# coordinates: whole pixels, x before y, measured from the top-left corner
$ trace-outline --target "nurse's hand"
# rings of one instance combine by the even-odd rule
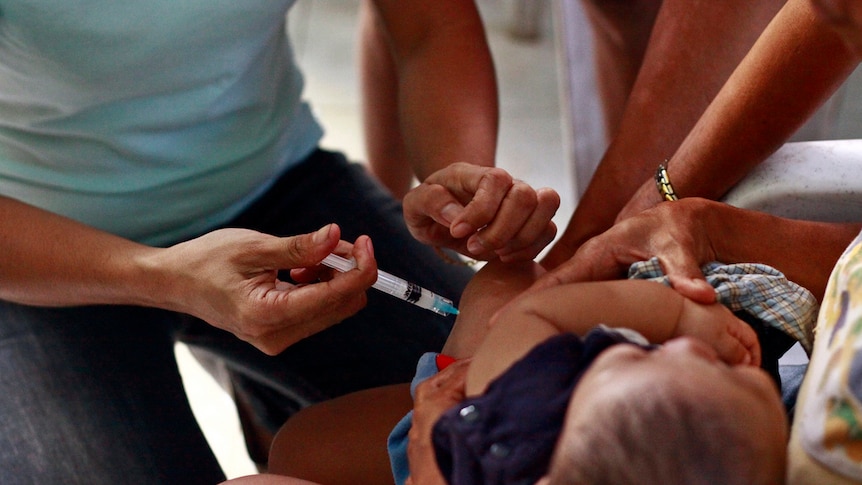
[[[359,237],[353,245],[340,241],[340,230],[336,224],[330,224],[314,233],[282,238],[242,229],[222,229],[160,251],[154,259],[159,271],[165,274],[161,292],[167,300],[153,305],[191,314],[248,342],[269,355],[275,355],[294,343],[341,321],[365,306],[367,289],[376,281],[377,271],[370,239],[365,236]],[[318,265],[332,251],[356,259],[356,268],[346,273],[338,273]],[[290,270],[294,283],[278,279],[279,270]]]
[[[534,189],[524,182],[515,180],[505,170],[457,162],[434,173],[404,197],[404,216],[409,229],[416,239],[426,244],[451,248],[468,257],[484,260],[500,259],[506,261],[533,259],[556,236],[556,226],[551,220],[560,204],[559,195],[551,189]]]

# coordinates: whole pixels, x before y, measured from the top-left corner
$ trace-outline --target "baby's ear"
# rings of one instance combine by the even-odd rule
[[[550,479],[546,476],[544,476],[538,481],[537,481],[535,485],[547,485],[550,483]]]

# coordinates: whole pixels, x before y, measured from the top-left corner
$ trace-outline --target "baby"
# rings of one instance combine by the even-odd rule
[[[484,334],[472,359],[429,379],[417,388],[413,419],[403,420],[389,438],[396,481],[401,484],[405,478],[404,446],[409,428],[409,481],[415,485],[443,483],[467,484],[472,483],[550,484],[561,483],[761,484],[780,483],[784,474],[787,433],[786,417],[775,381],[759,367],[761,356],[758,334],[723,305],[700,305],[686,299],[665,285],[635,280],[575,284],[523,294],[497,312],[537,270],[487,265],[472,282],[461,303],[467,313],[479,307],[479,311],[461,318],[446,349],[464,356],[478,334]],[[789,291],[774,293],[767,299],[774,308],[784,298],[810,306],[796,314],[812,319],[815,300],[797,285],[778,279]],[[448,361],[432,354],[420,361],[417,377],[432,375]],[[490,313],[495,313],[488,333],[470,327]],[[506,281],[515,286],[507,293]]]
[[[330,485],[391,482],[383,444],[390,429],[389,453],[396,484],[489,483],[535,484],[576,483],[684,483],[761,484],[780,483],[785,465],[786,417],[774,377],[757,366],[775,358],[789,346],[784,329],[809,327],[817,305],[812,295],[775,272],[756,275],[757,281],[745,280],[756,267],[729,278],[724,267],[709,270],[721,304],[703,305],[690,301],[666,285],[641,279],[571,284],[540,290],[527,290],[543,270],[536,263],[491,263],[479,270],[463,294],[457,322],[441,354],[427,353],[417,365],[415,400],[404,386],[366,390],[307,408],[288,421],[275,440],[270,456],[271,471]],[[750,313],[744,322],[728,308],[740,304]],[[412,407],[413,411],[392,427]]]

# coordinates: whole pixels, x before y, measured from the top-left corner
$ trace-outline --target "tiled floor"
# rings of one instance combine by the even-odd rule
[[[534,41],[517,40],[511,33],[513,0],[479,0],[497,67],[501,98],[501,129],[498,164],[534,186],[553,187],[561,194],[563,200],[557,223],[564,226],[564,215],[571,213],[573,206],[568,168],[564,158],[557,78],[555,43],[551,32],[550,9],[547,0],[532,0],[545,2],[541,36]],[[358,91],[354,66],[357,0],[300,0],[290,13],[290,26],[299,61],[306,72],[307,94],[326,129],[325,146],[345,151],[351,159],[365,160],[358,117]],[[244,449],[238,422],[229,397],[221,389],[195,362],[181,345],[177,353],[196,415],[229,478],[256,472]]]

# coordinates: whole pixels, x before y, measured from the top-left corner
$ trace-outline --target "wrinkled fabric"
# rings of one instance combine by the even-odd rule
[[[816,340],[797,413],[794,429],[804,450],[823,467],[819,480],[830,480],[830,472],[862,482],[862,234],[848,248],[835,266],[826,290],[816,329]]]
[[[754,263],[726,264],[712,262],[703,266],[702,270],[707,281],[715,288],[717,301],[735,312],[742,311],[750,315],[763,323],[778,329],[800,342],[805,351],[810,354],[813,343],[813,331],[819,307],[817,300],[811,292],[786,278],[783,274],[770,266]],[[669,280],[662,270],[658,257],[646,261],[635,263],[629,268],[629,279],[647,279],[661,282],[669,286]]]

